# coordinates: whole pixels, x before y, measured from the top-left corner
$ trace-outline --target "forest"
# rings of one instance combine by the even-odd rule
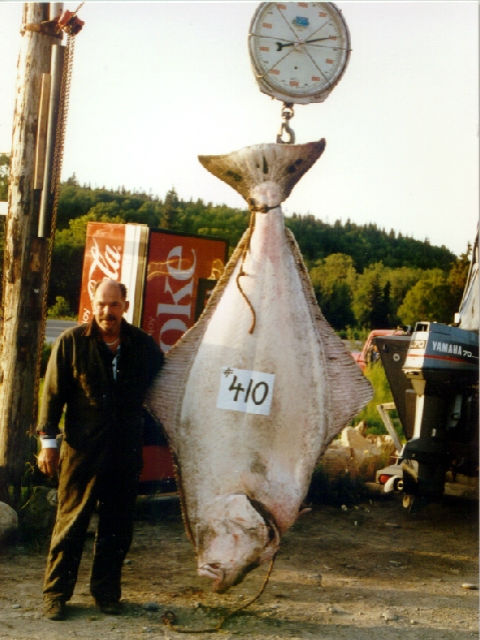
[[[294,233],[307,266],[318,302],[326,318],[341,336],[347,338],[363,338],[370,329],[413,325],[418,319],[451,323],[460,301],[467,273],[469,247],[465,247],[465,253],[457,257],[445,247],[432,246],[427,240],[421,241],[406,237],[392,229],[387,231],[374,224],[358,225],[348,221],[329,224],[314,215],[294,215],[285,217],[285,223]],[[249,225],[249,209],[237,209],[200,200],[181,200],[173,186],[163,197],[142,193],[133,193],[120,186],[117,190],[80,185],[74,175],[60,185],[48,299],[49,315],[60,317],[75,317],[78,309],[86,231],[88,221],[147,224],[151,229],[164,229],[227,239],[231,252]],[[6,154],[0,154],[0,199],[6,199],[6,167],[2,160]]]

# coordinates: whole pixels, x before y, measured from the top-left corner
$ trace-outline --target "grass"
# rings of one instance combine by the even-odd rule
[[[353,419],[353,424],[357,424],[362,421],[366,425],[367,433],[375,435],[382,435],[388,433],[377,409],[377,405],[386,403],[393,402],[393,397],[382,363],[376,362],[367,366],[364,373],[366,377],[370,382],[373,388],[374,394],[372,399],[357,416]],[[401,439],[403,436],[403,431],[396,411],[391,411],[390,416],[397,431]]]

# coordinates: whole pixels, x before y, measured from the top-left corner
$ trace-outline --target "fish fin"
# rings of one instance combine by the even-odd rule
[[[150,388],[145,402],[147,409],[160,420],[164,428],[174,462],[175,477],[180,498],[182,515],[187,536],[194,543],[194,537],[188,517],[182,480],[182,470],[177,455],[176,425],[178,424],[184,390],[193,361],[209,320],[236,265],[249,241],[249,229],[242,237],[211,294],[203,312],[196,322],[177,342],[166,354],[163,366]]]
[[[292,232],[287,227],[285,231],[287,240],[297,265],[306,299],[326,354],[327,375],[331,391],[330,402],[331,419],[328,428],[324,449],[331,441],[348,423],[373,397],[373,392],[369,382],[362,373],[343,343],[325,318],[317,302],[311,281],[296,240]]]
[[[249,230],[247,230],[240,240],[210,296],[205,308],[195,324],[185,332],[170,350],[166,353],[163,367],[150,388],[146,401],[147,408],[160,420],[163,425],[171,447],[176,452],[175,428],[178,423],[185,388],[193,361],[210,319],[216,307],[236,265],[249,241]]]
[[[297,145],[273,144],[259,144],[248,147],[223,155],[198,155],[199,162],[209,171],[237,191],[248,202],[253,188],[264,182],[271,181],[279,185],[282,196],[282,202],[286,199],[295,185],[323,153],[326,145],[325,138],[318,141]]]
[[[187,537],[191,543],[195,545],[195,539],[193,533],[191,524],[188,515],[188,511],[186,505],[185,494],[184,490],[180,465],[177,457],[174,451],[170,447],[173,463],[177,490],[179,495],[182,518]]]

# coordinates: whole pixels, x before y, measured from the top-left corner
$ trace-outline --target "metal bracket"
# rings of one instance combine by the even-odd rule
[[[75,35],[79,33],[85,23],[77,17],[77,13],[84,3],[83,1],[74,12],[67,10],[62,14],[51,20],[46,21],[42,21],[39,23],[30,23],[24,26],[22,31],[22,35],[26,30],[61,39],[64,31],[68,35]]]
[[[388,412],[396,409],[396,405],[392,402],[390,403],[383,403],[376,406],[377,410],[380,415],[389,435],[390,435],[393,441],[395,447],[398,453],[401,453],[402,449],[402,445],[389,415]]]
[[[43,21],[39,23],[30,23],[23,26],[22,35],[26,31],[30,31],[35,32],[52,37],[61,39],[63,35],[61,30],[58,25],[58,18],[47,21]]]

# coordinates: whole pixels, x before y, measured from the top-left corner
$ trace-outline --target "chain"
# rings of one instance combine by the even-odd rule
[[[50,188],[52,193],[54,193],[54,201],[52,211],[52,232],[55,233],[56,217],[58,202],[58,196],[63,158],[66,127],[68,113],[72,71],[75,43],[75,37],[72,35],[68,35],[66,44],[64,64],[60,93],[58,116],[56,130],[56,140]]]
[[[293,103],[283,103],[281,114],[282,120],[281,126],[276,140],[277,143],[290,144],[295,144],[295,135],[294,131],[290,128],[289,123],[290,120],[294,115]],[[288,136],[285,140],[283,138],[284,134]]]

